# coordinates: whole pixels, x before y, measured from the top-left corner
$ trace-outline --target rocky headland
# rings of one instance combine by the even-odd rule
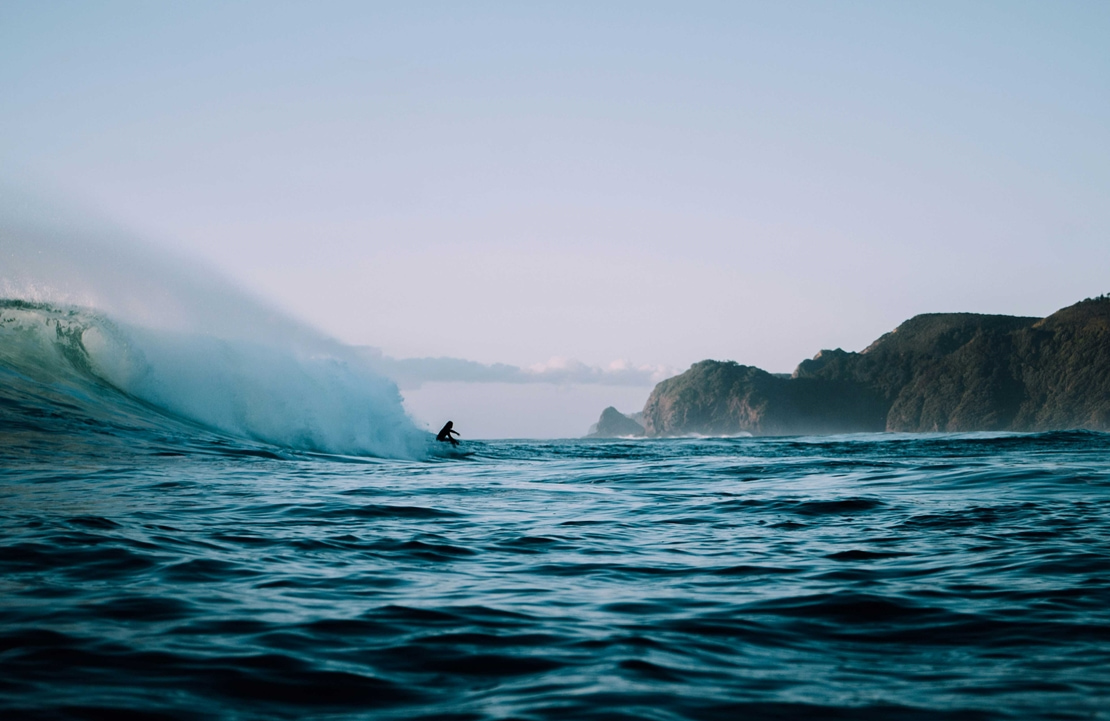
[[[642,413],[627,415],[620,412],[614,407],[610,406],[603,411],[597,424],[592,427],[586,437],[607,438],[630,437],[637,437],[645,435],[645,430],[641,422],[642,418]]]
[[[658,383],[643,409],[642,427],[645,436],[706,435],[777,435],[893,431],[1037,431],[1079,428],[1110,431],[1110,296],[1084,300],[1044,318],[956,313],[918,315],[878,339],[863,351],[824,350],[800,364],[791,376],[785,377],[730,361],[701,361],[682,374]],[[598,424],[597,437],[610,428],[629,428],[612,414],[631,420],[609,407]]]

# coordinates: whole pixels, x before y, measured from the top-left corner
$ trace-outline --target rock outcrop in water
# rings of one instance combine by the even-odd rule
[[[789,379],[733,362],[701,361],[682,374],[657,384],[642,413],[646,436],[697,434],[726,435],[745,433],[766,435],[882,431],[965,431],[988,430],[1037,431],[1073,428],[1110,430],[1110,296],[1083,301],[1044,318],[958,313],[921,315],[910,319],[860,353],[828,349],[801,363]]]
[[[603,411],[597,424],[591,428],[588,437],[603,438],[612,438],[636,436],[644,436],[645,428],[634,418],[642,415],[638,413],[631,417],[621,413],[611,406]]]

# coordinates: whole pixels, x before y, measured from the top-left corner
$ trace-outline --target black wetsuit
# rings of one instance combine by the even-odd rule
[[[455,446],[459,445],[458,441],[451,434],[460,435],[458,432],[453,430],[453,422],[449,420],[436,436],[436,440],[440,442],[449,442]]]

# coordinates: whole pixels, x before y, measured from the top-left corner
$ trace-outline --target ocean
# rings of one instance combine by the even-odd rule
[[[233,404],[203,422],[186,412],[202,379],[185,385],[178,406],[165,381],[174,365],[107,374],[104,364],[124,346],[154,364],[153,343],[84,313],[9,301],[0,319],[0,711],[5,718],[729,719],[800,718],[871,719],[1110,719],[1110,436],[1100,433],[872,435],[588,441],[464,441],[456,453],[424,439],[425,451],[391,431],[358,437],[401,452],[375,457],[330,445],[335,436],[271,418],[291,405],[268,398],[262,425]],[[325,387],[311,372],[303,388]],[[107,353],[104,338],[125,340]]]

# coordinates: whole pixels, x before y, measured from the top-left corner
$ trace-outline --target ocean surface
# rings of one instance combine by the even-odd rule
[[[0,362],[0,716],[5,718],[756,719],[1106,719],[1110,710],[1110,435],[1080,431],[1039,434],[884,435],[624,441],[464,442],[458,452],[395,460],[325,452],[249,438],[181,418],[103,380],[54,310],[12,305]]]

